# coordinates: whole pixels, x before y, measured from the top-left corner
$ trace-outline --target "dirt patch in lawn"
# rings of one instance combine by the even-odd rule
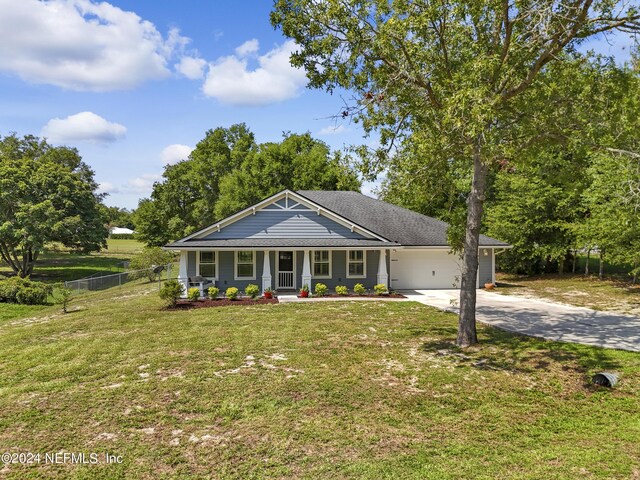
[[[175,307],[167,308],[171,310],[185,310],[197,308],[203,308],[214,307],[251,305],[274,304],[279,303],[277,298],[268,299],[264,298],[258,298],[254,299],[248,298],[242,298],[235,300],[230,300],[226,298],[220,298],[215,300],[209,299],[195,301],[185,300],[178,301]]]

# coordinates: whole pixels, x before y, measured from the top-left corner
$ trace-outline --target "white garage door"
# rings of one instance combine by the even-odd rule
[[[436,288],[445,289],[460,288],[460,261],[457,255],[450,255],[447,250],[398,250],[391,253],[390,271],[391,287],[395,289],[429,289]]]

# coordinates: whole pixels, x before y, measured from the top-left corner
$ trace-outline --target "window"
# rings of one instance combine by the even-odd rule
[[[347,256],[347,278],[361,277],[365,277],[365,273],[366,269],[365,264],[365,255],[363,250],[349,250]]]
[[[235,279],[255,279],[255,256],[253,251],[236,251],[236,272]]]
[[[329,250],[318,250],[313,252],[313,258],[312,256],[313,263],[312,267],[313,277],[318,278],[331,278],[331,255]]]
[[[216,278],[216,252],[210,251],[200,251],[199,254],[198,271],[198,275],[209,278]]]

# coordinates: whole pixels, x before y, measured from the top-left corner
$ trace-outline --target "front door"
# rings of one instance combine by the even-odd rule
[[[294,289],[295,285],[294,281],[295,277],[294,270],[294,251],[280,251],[278,254],[278,282],[277,289]]]

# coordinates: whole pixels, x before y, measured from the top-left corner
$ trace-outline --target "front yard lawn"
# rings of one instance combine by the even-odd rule
[[[163,311],[153,284],[78,296],[69,315],[59,314],[59,307],[48,307],[24,321],[15,318],[0,325],[0,452],[107,452],[123,457],[123,464],[0,466],[2,478],[369,478],[373,479],[548,478],[632,478],[640,474],[640,354],[541,341],[480,327],[481,346],[463,351],[453,347],[457,317],[411,302],[345,302],[262,305],[243,308]],[[621,379],[616,389],[596,388],[589,383],[590,375],[602,370],[617,371]]]

